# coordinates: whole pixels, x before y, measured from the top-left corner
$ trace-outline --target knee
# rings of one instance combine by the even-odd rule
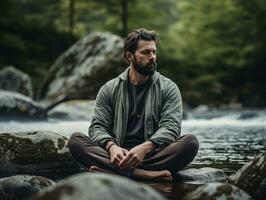
[[[184,143],[186,144],[184,144],[187,150],[196,154],[198,151],[199,147],[199,143],[197,138],[195,138],[197,137],[191,134],[186,134],[188,135],[184,135]]]
[[[67,145],[70,150],[77,144],[79,139],[82,135],[82,133],[78,132],[74,132],[69,138],[67,142]]]

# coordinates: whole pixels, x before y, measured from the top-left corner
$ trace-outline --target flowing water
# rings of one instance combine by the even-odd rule
[[[211,167],[222,169],[229,175],[235,172],[245,164],[261,153],[266,150],[266,110],[242,110],[234,111],[198,109],[186,113],[186,118],[182,124],[182,134],[190,133],[196,135],[200,144],[200,148],[197,156],[193,162],[189,165],[190,168]],[[91,114],[94,104],[90,103],[85,111],[82,106],[78,109],[73,109],[65,105],[60,106],[50,113],[50,118],[46,121],[27,121],[29,122],[10,121],[0,122],[0,133],[6,132],[38,130],[47,130],[56,132],[61,134],[67,136],[76,131],[87,133],[89,122],[91,118]],[[194,188],[197,183],[183,183],[169,184],[147,183],[171,199],[182,199],[182,196],[185,192]],[[61,118],[62,110],[71,114],[67,117]],[[82,114],[72,116],[75,111]],[[84,103],[84,107],[89,104]]]

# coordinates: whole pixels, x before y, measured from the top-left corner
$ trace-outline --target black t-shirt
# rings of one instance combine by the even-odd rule
[[[127,131],[125,137],[123,146],[126,148],[131,148],[135,146],[144,142],[144,126],[145,110],[146,94],[150,84],[149,85],[150,81],[148,78],[148,80],[143,83],[143,84],[135,86],[130,83],[130,81],[128,81],[128,86],[129,108],[129,114],[128,118]]]

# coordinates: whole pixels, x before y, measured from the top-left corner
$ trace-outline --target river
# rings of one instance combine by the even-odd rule
[[[214,167],[224,170],[227,175],[234,173],[242,166],[258,155],[266,150],[266,110],[233,110],[211,110],[204,106],[203,109],[197,109],[186,112],[186,118],[182,124],[182,134],[190,133],[195,135],[199,139],[200,147],[198,154],[194,160],[189,166],[197,168],[204,167]],[[23,122],[9,120],[11,121],[0,122],[0,133],[7,132],[46,130],[53,131],[68,136],[73,132],[78,131],[86,134],[91,118],[91,113],[94,103],[87,104],[85,102],[82,108],[82,103],[75,114],[72,107],[64,105],[60,106],[50,113],[50,118],[46,121],[31,121]],[[151,186],[163,193],[170,199],[181,199],[181,193],[190,188],[191,189],[190,183],[180,184],[181,183],[171,184],[154,184],[150,183]],[[68,117],[62,117],[63,111],[70,115],[63,115]]]

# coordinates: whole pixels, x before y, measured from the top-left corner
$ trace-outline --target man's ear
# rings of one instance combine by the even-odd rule
[[[131,62],[133,59],[133,54],[131,52],[127,51],[126,53],[126,57],[129,62]]]

